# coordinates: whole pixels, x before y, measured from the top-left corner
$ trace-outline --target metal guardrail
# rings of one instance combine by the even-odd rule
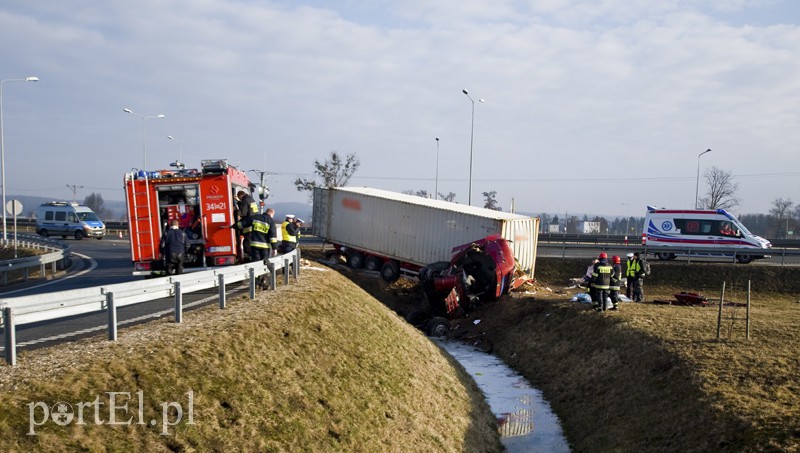
[[[49,250],[51,252],[40,255],[30,257],[18,258],[2,261],[2,267],[0,267],[0,285],[7,286],[10,272],[21,270],[23,271],[23,281],[28,281],[30,274],[29,270],[32,268],[39,268],[42,278],[46,278],[47,265],[50,264],[53,275],[57,272],[60,263],[63,269],[67,266],[67,262],[70,258],[71,248],[68,244],[60,241],[52,240],[36,235],[17,234],[15,247],[20,248]],[[0,245],[9,248],[15,241],[10,239],[4,241],[0,239]]]
[[[540,233],[538,239],[540,243],[590,243],[599,245],[604,244],[626,244],[633,246],[641,245],[641,235],[629,236],[627,242],[624,235],[577,234],[555,233]],[[792,249],[796,249],[800,248],[800,239],[768,239],[774,247]]]
[[[717,247],[693,247],[689,249],[673,246],[652,246],[644,247],[634,244],[629,245],[609,243],[602,244],[572,243],[540,243],[538,248],[561,249],[561,257],[566,258],[567,249],[584,249],[595,245],[599,251],[618,250],[627,252],[637,251],[651,255],[664,252],[688,257],[689,261],[693,258],[701,258],[718,257],[731,258],[735,263],[740,255],[759,256],[764,255],[774,257],[781,257],[781,266],[785,265],[785,257],[790,256],[800,256],[800,249],[784,248],[758,249],[727,248]]]
[[[5,361],[14,367],[16,363],[16,345],[15,326],[85,314],[107,311],[109,340],[117,341],[117,308],[169,297],[175,297],[175,323],[182,322],[183,294],[219,287],[219,305],[222,310],[226,304],[225,285],[249,280],[249,298],[255,298],[257,277],[269,275],[269,288],[275,291],[277,287],[277,271],[283,269],[284,284],[289,284],[289,269],[293,269],[293,277],[297,280],[300,264],[300,249],[260,262],[256,262],[143,281],[139,281],[6,299],[0,299],[0,308],[3,314]]]

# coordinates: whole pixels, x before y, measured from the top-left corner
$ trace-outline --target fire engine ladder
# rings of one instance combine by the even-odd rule
[[[152,223],[153,213],[151,207],[151,199],[150,194],[149,179],[145,177],[146,178],[134,180],[132,186],[131,230],[132,238],[135,241],[137,254],[139,260],[153,260],[157,258],[155,239],[152,229]]]

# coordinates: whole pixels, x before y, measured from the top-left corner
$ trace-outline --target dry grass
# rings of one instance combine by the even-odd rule
[[[181,326],[164,320],[121,331],[118,343],[111,343],[98,338],[20,354],[17,368],[0,368],[0,451],[500,451],[495,421],[479,391],[460,366],[410,326],[337,273],[305,269],[298,283],[260,294],[254,302],[242,298],[232,301],[227,310],[208,308],[186,313]],[[25,436],[29,429],[28,402],[89,402],[101,397],[100,420],[109,421],[107,392],[130,392],[129,412],[117,411],[118,421],[134,415],[133,425],[114,426],[93,424],[92,406],[84,410],[88,424],[62,427],[51,422],[36,428],[37,436]],[[180,423],[161,436],[161,402],[176,401],[188,410],[187,391],[193,391],[193,424]],[[158,420],[158,425],[137,425],[137,390],[144,393],[143,421]]]
[[[660,266],[662,283],[657,285],[657,266],[647,288],[648,299],[671,299],[673,293],[696,288],[674,282],[705,281],[707,297],[718,298],[722,280],[713,281],[720,274],[737,281],[733,289],[729,280],[726,300],[745,301],[745,278],[754,278],[751,314],[751,340],[746,340],[744,308],[724,307],[721,340],[716,339],[718,306],[701,307],[624,303],[619,312],[595,313],[586,305],[568,302],[574,290],[559,295],[540,289],[534,294],[521,294],[488,306],[474,316],[482,318],[479,334],[493,341],[496,353],[540,387],[563,422],[567,436],[575,451],[800,451],[800,305],[795,294],[776,294],[781,285],[769,280],[775,269],[764,269],[765,277],[755,268],[725,265],[688,266],[671,263],[670,268]],[[536,268],[546,275],[568,275],[571,271],[558,261],[540,260]],[[562,288],[566,281],[558,279],[549,282],[551,288]],[[778,270],[783,274],[792,274],[800,282],[800,270]],[[572,267],[576,277],[585,266]],[[759,287],[767,287],[771,291],[758,293]]]

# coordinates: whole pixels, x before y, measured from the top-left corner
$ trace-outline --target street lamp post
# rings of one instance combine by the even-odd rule
[[[72,190],[73,194],[73,202],[77,201],[76,200],[76,192],[78,188],[82,188],[85,186],[80,186],[67,184],[66,186]]]
[[[434,196],[435,194],[435,199],[438,199],[438,181],[439,159],[439,143],[440,139],[439,137],[435,137],[436,143],[436,170],[435,187]]]
[[[179,146],[179,158],[177,162],[178,164],[182,164],[182,144],[181,140],[177,139],[170,135],[168,135],[167,138],[174,141],[178,142]]]
[[[470,100],[472,105],[471,126],[470,154],[469,179],[469,184],[468,205],[472,206],[471,205],[472,183],[473,154],[474,132],[474,123],[475,101],[471,97],[466,89],[461,90]],[[486,101],[483,99],[479,99],[478,102],[483,103]]]
[[[2,95],[3,89],[3,85],[7,82],[13,82],[17,81],[22,82],[35,82],[39,81],[39,78],[35,76],[30,76],[25,78],[7,79],[0,80],[0,187],[2,190],[3,234],[3,241],[7,241],[7,228],[6,205],[5,165],[4,160],[5,153],[4,148],[3,123]]]
[[[142,118],[143,126],[143,166],[142,170],[146,172],[147,170],[147,155],[146,140],[147,142],[146,133],[146,120],[149,119],[160,118],[165,118],[165,115],[161,114],[147,116],[138,114],[134,112],[128,108],[124,108],[122,111],[137,117]]]
[[[698,209],[698,205],[699,185],[699,181],[700,161],[700,157],[705,154],[712,151],[710,148],[705,151],[699,154],[698,153],[697,166],[696,188],[695,209]]]

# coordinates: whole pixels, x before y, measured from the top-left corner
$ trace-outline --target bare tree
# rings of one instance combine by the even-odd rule
[[[454,202],[455,198],[456,198],[456,194],[452,192],[448,192],[450,193],[446,194],[439,193],[439,199],[449,202]]]
[[[97,214],[98,217],[103,218],[110,217],[114,214],[104,206],[104,202],[103,198],[101,194],[95,194],[94,192],[89,195],[85,197],[83,205],[88,207]]]
[[[788,237],[788,222],[791,216],[792,212],[791,210],[794,203],[790,200],[781,198],[777,198],[772,203],[772,207],[769,212],[774,218],[776,225],[777,237]]]
[[[738,205],[739,201],[736,195],[739,188],[738,184],[733,182],[731,174],[716,167],[713,167],[706,171],[704,175],[708,188],[708,192],[707,197],[700,199],[700,208],[707,209],[727,209],[732,208]]]
[[[496,191],[491,191],[489,192],[481,192],[485,199],[484,204],[484,208],[495,210],[502,210],[498,205],[496,198]]]
[[[343,160],[337,151],[331,151],[329,158],[323,162],[316,160],[314,162],[315,169],[314,172],[322,181],[319,183],[313,179],[297,178],[294,183],[298,191],[311,191],[317,187],[340,187],[346,185],[349,180],[361,164],[356,154],[348,154]]]

